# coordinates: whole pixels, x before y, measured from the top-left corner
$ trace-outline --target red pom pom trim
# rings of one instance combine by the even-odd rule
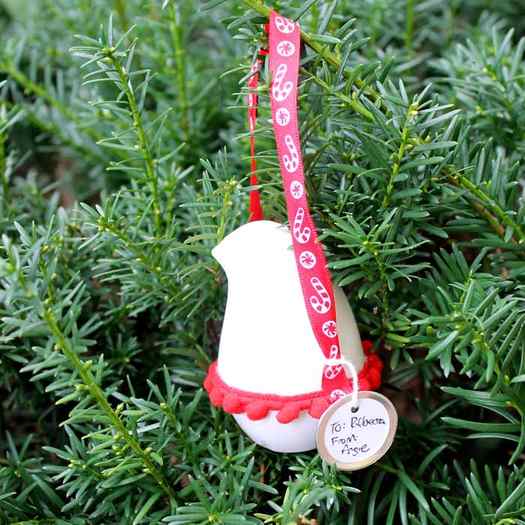
[[[270,411],[278,411],[277,420],[281,423],[286,424],[298,418],[302,411],[306,411],[314,418],[318,419],[331,403],[325,392],[319,391],[296,396],[283,396],[268,394],[260,394],[241,390],[230,386],[223,382],[219,375],[217,368],[217,360],[209,368],[207,376],[204,382],[204,387],[208,393],[211,403],[217,407],[222,407],[225,412],[232,414],[246,413],[249,419],[254,420],[264,419]],[[365,363],[358,375],[360,390],[372,390],[380,387],[383,364],[377,355],[371,352],[372,342],[364,340],[363,347],[366,357]]]

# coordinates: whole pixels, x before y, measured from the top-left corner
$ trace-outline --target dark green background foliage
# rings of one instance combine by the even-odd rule
[[[3,0],[0,4],[0,317],[0,522],[32,524],[375,524],[479,525],[525,523],[525,211],[524,188],[525,118],[525,5],[522,0],[312,0],[262,4],[255,0],[195,2],[191,0]],[[271,6],[300,21],[305,32],[300,91],[301,128],[311,206],[323,237],[335,280],[343,286],[355,310],[363,336],[372,339],[385,362],[383,392],[396,402],[401,421],[393,449],[379,463],[361,472],[346,475],[324,466],[316,454],[277,455],[255,447],[239,431],[231,417],[211,408],[201,388],[207,365],[216,356],[226,289],[225,278],[209,251],[223,236],[246,220],[248,153],[244,84],[257,48],[265,42],[261,27]],[[259,169],[267,217],[284,221],[285,211],[271,130],[265,75],[257,137]]]

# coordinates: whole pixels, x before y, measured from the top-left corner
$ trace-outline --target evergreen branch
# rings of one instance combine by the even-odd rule
[[[24,89],[26,93],[30,93],[42,100],[46,102],[95,142],[99,141],[101,137],[94,128],[84,126],[77,113],[54,97],[51,93],[42,86],[33,81],[26,75],[12,64],[3,61],[0,65],[0,71],[4,72],[19,84]]]
[[[103,53],[116,72],[121,86],[124,91],[132,117],[134,131],[138,140],[138,148],[142,154],[146,172],[146,177],[150,185],[152,193],[152,200],[154,219],[158,234],[161,230],[161,211],[158,179],[155,167],[155,163],[151,149],[147,133],[146,133],[142,116],[135,93],[132,87],[130,75],[115,54],[115,49],[111,48],[104,48]]]
[[[179,7],[173,1],[168,7],[170,16],[169,19],[169,25],[174,56],[176,74],[181,117],[181,127],[183,131],[183,138],[187,141],[190,135],[189,120],[189,104],[187,92],[186,65],[186,51],[183,46],[182,41],[182,36],[181,17],[179,11]]]
[[[117,413],[111,406],[107,400],[102,390],[95,380],[90,370],[92,365],[91,361],[82,362],[61,330],[51,308],[48,305],[43,312],[43,318],[47,324],[56,342],[57,347],[69,361],[82,380],[84,385],[87,387],[91,395],[111,422],[112,426],[116,429],[120,437],[141,460],[145,466],[144,472],[152,476],[158,484],[171,500],[175,498],[175,494],[167,481],[155,465],[147,451],[143,449],[138,441],[126,427]]]
[[[447,175],[450,183],[457,187],[463,188],[472,196],[469,200],[476,211],[487,220],[495,232],[503,239],[505,239],[506,227],[512,229],[511,241],[520,246],[525,244],[525,230],[517,223],[502,209],[500,205],[478,186],[472,182],[469,178],[455,170]]]
[[[121,22],[122,26],[125,31],[129,28],[130,24],[128,19],[125,0],[115,0],[115,7]]]
[[[86,159],[90,157],[102,164],[107,163],[107,157],[104,156],[100,148],[96,147],[96,142],[102,138],[97,133],[92,136],[93,142],[88,143],[94,147],[90,148],[84,143],[73,140],[70,131],[68,134],[68,129],[59,125],[52,120],[46,120],[38,115],[38,111],[34,111],[32,107],[24,104],[23,106],[24,115],[30,123],[43,132],[49,134],[50,136],[58,138],[57,142],[61,145],[68,147],[79,154],[85,156],[82,158]],[[7,101],[3,104],[8,108],[15,107],[15,105]],[[75,122],[71,123],[76,126]],[[79,131],[84,132],[81,128]]]
[[[405,42],[405,46],[408,50],[412,50],[413,44],[414,23],[415,19],[414,13],[415,9],[415,0],[406,0],[406,23]]]
[[[167,292],[170,297],[176,297],[179,291],[173,282],[173,279],[169,279],[165,274],[162,268],[157,265],[152,255],[152,250],[148,250],[140,249],[132,239],[127,235],[125,230],[121,228],[116,224],[105,216],[101,215],[97,223],[97,228],[100,233],[108,232],[116,239],[120,240],[123,244],[132,254],[136,262],[139,262],[150,274],[154,275],[160,284],[167,287]]]
[[[525,505],[524,467],[519,465],[525,449],[524,288],[523,234],[525,230],[523,192],[525,45],[521,1],[493,2],[482,16],[480,0],[456,3],[370,0],[306,0],[302,3],[247,0],[236,6],[223,0],[206,0],[212,16],[188,0],[160,0],[146,9],[142,1],[43,0],[37,9],[30,0],[4,0],[17,24],[0,16],[8,40],[0,58],[23,76],[0,81],[0,106],[9,110],[0,119],[0,229],[3,233],[0,257],[0,523],[120,523],[149,524],[372,523],[498,525],[522,518]],[[273,6],[301,23],[306,54],[301,75],[302,132],[309,192],[335,281],[345,290],[362,331],[377,340],[385,365],[387,387],[399,409],[398,437],[389,453],[373,467],[351,479],[325,464],[316,454],[278,455],[253,446],[230,417],[210,408],[201,388],[204,368],[216,356],[226,295],[223,276],[209,251],[247,215],[242,161],[247,144],[237,138],[246,123],[229,109],[238,104],[237,67],[249,45],[260,40],[260,23]],[[286,214],[270,127],[262,124],[257,142],[258,172],[263,176],[267,217],[282,222]],[[70,211],[58,208],[54,170],[94,197],[91,203]],[[102,166],[113,172],[107,192],[99,193]],[[112,9],[120,29],[137,22],[136,41],[126,32],[113,30]],[[484,466],[474,463],[489,438],[491,451]],[[266,97],[261,98],[261,123],[270,115]],[[156,192],[163,221],[159,230],[153,196]],[[68,163],[72,147],[87,161]],[[191,147],[172,149],[176,139],[191,141]],[[70,48],[73,36],[80,33],[81,47]],[[70,58],[69,50],[82,58],[82,66]],[[428,80],[440,75],[430,94]],[[77,90],[82,70],[86,82]],[[174,105],[177,118],[166,117]]]
[[[341,68],[342,63],[340,57],[326,46],[319,43],[315,39],[311,34],[301,29],[301,38],[304,43],[326,62],[337,70]],[[268,18],[272,9],[263,3],[257,0],[242,0],[244,4],[258,13]],[[356,99],[352,98],[351,106],[355,109],[359,107],[358,113],[365,115],[369,111]],[[367,94],[374,100],[380,97],[378,92],[370,88],[367,88]],[[358,88],[364,88],[365,84],[361,79],[357,78],[353,81]]]
[[[9,194],[9,182],[8,165],[7,146],[6,148],[7,140],[7,134],[3,128],[7,123],[6,107],[2,104],[0,107],[0,172],[2,191],[2,199],[4,204],[4,208],[7,209],[10,201]]]
[[[341,100],[350,107],[357,113],[361,115],[370,121],[374,120],[372,113],[361,104],[357,99],[354,93],[351,98],[335,88],[333,90],[329,84],[305,68],[301,68],[301,73],[307,76],[326,91],[329,94]]]
[[[404,124],[401,131],[400,144],[398,150],[394,155],[392,167],[389,179],[386,187],[382,205],[385,209],[389,206],[391,197],[394,187],[395,180],[399,173],[400,167],[404,157],[405,151],[410,139],[409,130],[409,120],[414,110],[417,111],[417,106],[409,105],[404,120]]]
[[[525,231],[506,214],[503,209],[484,192],[478,188],[469,180],[458,173],[449,179],[454,184],[463,187],[478,198],[484,204],[480,206],[476,201],[469,199],[474,208],[479,213],[486,219],[500,236],[504,239],[504,229],[497,220],[512,228],[517,235],[517,239],[513,236],[514,242],[522,245],[525,241]],[[301,38],[307,45],[329,64],[338,70],[341,66],[341,61],[337,54],[333,53],[325,46],[315,41],[309,33],[301,30]],[[372,116],[370,112],[354,98],[350,98],[336,91],[331,90],[328,84],[309,72],[310,78],[330,93],[343,100],[347,103],[356,111],[370,120]],[[272,9],[259,0],[242,0],[246,5],[263,16],[269,17]],[[406,37],[411,40],[413,31],[413,16],[414,4],[412,0],[407,0],[407,28]],[[389,196],[393,189],[393,181],[399,169],[399,165],[394,162],[392,173],[383,202],[383,207],[388,204]],[[377,99],[380,95],[375,90],[371,90],[371,99]],[[355,78],[356,87],[363,87],[363,82]],[[402,141],[398,155],[403,152],[405,145]],[[497,219],[493,220],[493,215],[487,210],[492,210]]]

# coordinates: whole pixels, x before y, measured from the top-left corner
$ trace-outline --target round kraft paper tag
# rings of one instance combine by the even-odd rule
[[[397,427],[397,413],[391,401],[382,395],[375,392],[361,391],[358,395],[358,405],[352,409],[351,402],[351,396],[345,396],[329,407],[321,417],[318,428],[317,437],[317,446],[319,453],[324,460],[330,464],[334,464],[339,470],[356,470],[364,468],[378,461],[389,449],[393,441]]]

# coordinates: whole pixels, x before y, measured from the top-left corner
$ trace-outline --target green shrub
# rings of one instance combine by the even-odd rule
[[[196,2],[168,0],[47,0],[20,2],[0,2],[0,223],[3,237],[0,252],[0,522],[26,524],[242,524],[525,524],[525,204],[524,185],[525,119],[524,4],[520,1],[311,0],[263,4],[257,0]],[[277,455],[256,447],[239,430],[230,416],[211,408],[201,386],[207,367],[216,355],[225,300],[226,279],[209,252],[226,234],[247,220],[248,148],[244,86],[252,59],[265,37],[261,27],[271,6],[301,21],[306,46],[301,71],[301,130],[311,206],[325,244],[335,281],[345,287],[364,337],[371,338],[385,362],[382,391],[394,400],[401,417],[394,448],[377,465],[349,475],[325,466],[316,454]],[[266,216],[283,222],[286,216],[269,117],[267,84],[263,84],[257,136],[258,163]]]

